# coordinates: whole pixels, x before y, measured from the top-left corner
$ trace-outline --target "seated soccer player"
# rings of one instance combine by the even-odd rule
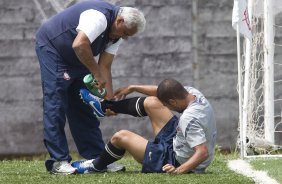
[[[101,101],[96,97],[90,94],[88,90],[84,89],[81,90],[81,95],[84,101],[91,106],[97,116],[102,117],[108,112],[128,114],[135,116],[149,116],[152,125],[153,131],[156,136],[154,141],[149,141],[137,134],[127,130],[122,130],[114,134],[111,139],[106,145],[104,150],[100,156],[96,160],[77,161],[71,165],[77,169],[78,173],[82,173],[101,172],[106,171],[106,166],[122,158],[127,150],[134,158],[134,159],[143,165],[142,172],[175,173],[179,174],[191,172],[200,173],[204,172],[213,160],[216,135],[216,125],[213,110],[207,99],[197,89],[190,87],[185,87],[177,81],[172,79],[166,79],[157,86],[143,85],[131,85],[117,91],[116,96],[121,97],[133,92],[137,92],[149,95],[148,97],[138,97],[130,98],[118,101]],[[178,119],[170,110],[176,111],[183,114]]]

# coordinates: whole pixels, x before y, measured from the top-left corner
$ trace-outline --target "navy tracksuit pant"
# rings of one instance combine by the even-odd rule
[[[80,155],[87,159],[96,158],[104,148],[101,131],[99,127],[100,123],[94,115],[90,107],[83,103],[79,95],[79,89],[85,87],[82,80],[85,75],[90,72],[85,68],[77,68],[69,66],[65,63],[64,63],[59,54],[55,50],[48,46],[39,47],[36,43],[36,51],[40,65],[43,94],[43,110],[44,138],[44,143],[52,159],[58,161],[66,160],[70,161],[71,159],[64,129],[67,118],[69,124],[70,130]]]

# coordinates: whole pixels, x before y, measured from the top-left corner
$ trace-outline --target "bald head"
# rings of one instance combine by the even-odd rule
[[[157,97],[158,97],[160,101],[167,103],[168,103],[169,99],[185,99],[188,93],[187,91],[182,84],[177,81],[173,79],[165,79],[158,85],[157,92]]]

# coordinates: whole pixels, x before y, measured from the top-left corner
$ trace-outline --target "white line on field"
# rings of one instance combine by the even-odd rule
[[[254,170],[250,164],[246,161],[239,159],[237,160],[232,160],[228,161],[228,167],[232,170],[247,177],[249,177],[253,179],[254,180],[256,184],[279,184],[277,181],[272,178],[268,176],[267,172]]]

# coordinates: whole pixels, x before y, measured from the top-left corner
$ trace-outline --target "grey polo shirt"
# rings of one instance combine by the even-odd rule
[[[203,94],[196,89],[191,87],[184,87],[188,92],[196,97],[196,100],[186,108],[182,114],[179,119],[179,123],[177,129],[177,133],[173,141],[173,148],[176,154],[176,158],[179,163],[182,164],[188,160],[194,153],[193,147],[194,147],[203,143],[207,144],[208,150],[208,158],[198,166],[197,166],[195,170],[200,172],[204,170],[210,164],[214,157],[214,151],[216,140],[216,124],[213,110],[210,104]]]

